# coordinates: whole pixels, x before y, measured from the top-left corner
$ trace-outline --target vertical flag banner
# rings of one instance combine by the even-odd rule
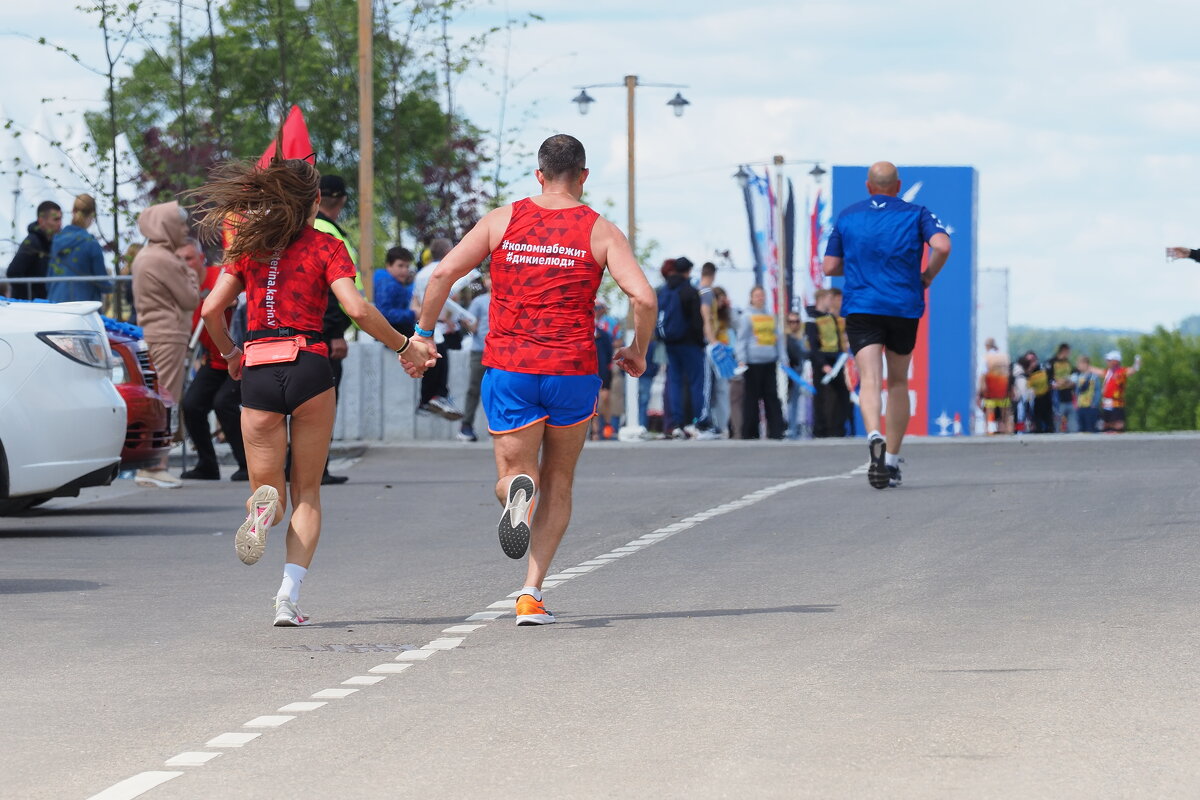
[[[977,210],[978,172],[972,167],[941,167],[899,166],[902,199],[926,207],[944,223],[953,243],[948,262],[926,294],[926,311],[919,328],[909,380],[912,415],[907,433],[918,435],[952,435],[970,432],[976,381],[975,363],[975,330],[977,271]],[[832,218],[848,206],[866,198],[867,166],[837,166],[833,167]],[[841,286],[841,278],[834,278],[834,285]]]
[[[754,177],[752,174],[743,187],[743,197],[746,209],[751,252],[754,268],[755,283],[760,282],[763,266],[763,260],[761,248],[761,243],[757,234],[756,213],[757,202],[756,197],[758,190]]]
[[[790,311],[796,305],[793,299],[802,293],[797,291],[794,266],[796,262],[795,254],[796,240],[796,228],[795,219],[796,215],[794,187],[790,177],[786,185],[787,198],[784,207],[783,232],[785,247],[783,270],[786,280],[786,311]]]
[[[824,251],[831,228],[831,217],[830,208],[823,194],[822,189],[818,187],[809,212],[809,260],[808,279],[805,285],[803,306],[811,305],[815,299],[815,292],[825,286],[826,280],[822,268]]]
[[[776,304],[776,286],[779,265],[775,231],[775,200],[768,173],[764,170],[763,174],[750,173],[745,191],[753,252],[755,260],[755,284],[763,287],[767,294],[767,309],[772,312]]]

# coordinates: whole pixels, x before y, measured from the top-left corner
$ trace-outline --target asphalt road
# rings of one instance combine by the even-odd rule
[[[490,447],[479,445],[373,449],[345,471],[352,482],[327,489],[324,538],[300,600],[316,624],[304,629],[273,629],[271,601],[281,574],[283,537],[277,527],[261,564],[245,568],[232,553],[244,484],[193,483],[172,491],[112,487],[90,502],[60,502],[0,522],[0,796],[15,798],[249,798],[512,797],[1115,798],[1200,797],[1200,691],[1197,671],[1200,548],[1196,437],[1050,437],[1016,440],[914,441],[905,447],[905,486],[877,492],[866,483],[864,444],[680,442],[588,446],[581,463],[573,522],[555,565],[561,582],[546,594],[558,625],[517,629],[506,597],[521,585],[524,567],[503,557],[496,542]]]

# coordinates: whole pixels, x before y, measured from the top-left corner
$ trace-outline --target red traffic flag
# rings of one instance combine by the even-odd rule
[[[298,105],[293,105],[282,127],[283,151],[283,158],[308,160],[311,164],[315,162],[315,156],[306,124],[301,110]],[[277,143],[274,138],[269,144],[258,162],[258,167],[266,167],[274,155]]]

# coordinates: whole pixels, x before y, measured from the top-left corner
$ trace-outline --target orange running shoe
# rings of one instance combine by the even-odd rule
[[[516,601],[516,621],[518,626],[550,624],[556,622],[555,616],[546,609],[543,601],[538,600],[531,594],[521,594]]]

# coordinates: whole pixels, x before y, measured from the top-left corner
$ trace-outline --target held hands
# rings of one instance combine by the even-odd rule
[[[232,354],[225,359],[227,364],[229,377],[236,381],[240,381],[242,376],[243,368],[242,358],[243,354],[240,348],[235,348]]]
[[[336,338],[329,341],[329,358],[335,360],[345,359],[348,355],[348,344],[344,338]]]
[[[927,270],[921,273],[921,281],[924,288],[928,289],[933,281],[933,275]]]
[[[646,366],[646,362],[644,353],[639,355],[632,346],[624,346],[615,351],[613,361],[620,368],[627,374],[632,377],[639,377],[645,372]]]
[[[405,371],[410,377],[419,378],[423,376],[426,370],[434,366],[437,359],[442,357],[437,351],[435,344],[431,341],[422,337],[412,336],[407,349],[403,354],[399,354],[398,358]]]
[[[1190,248],[1184,247],[1170,247],[1166,248],[1167,259],[1181,259],[1190,257]]]

